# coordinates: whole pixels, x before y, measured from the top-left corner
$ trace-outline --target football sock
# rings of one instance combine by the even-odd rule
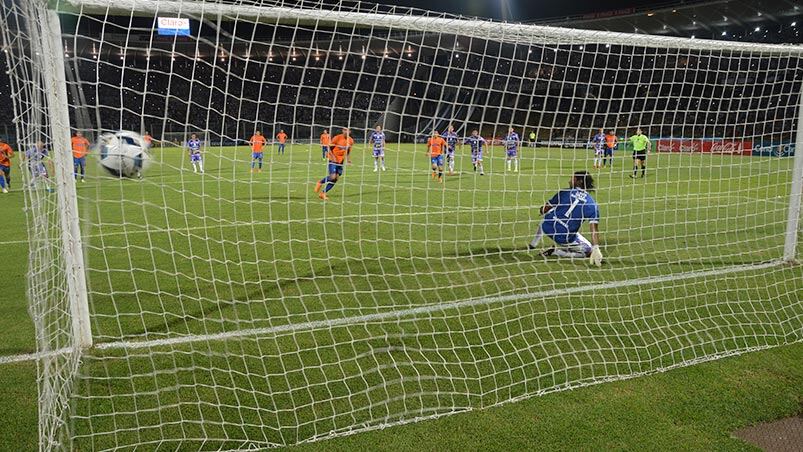
[[[543,231],[540,225],[533,239],[530,243],[530,246],[533,248],[537,247],[543,235]]]

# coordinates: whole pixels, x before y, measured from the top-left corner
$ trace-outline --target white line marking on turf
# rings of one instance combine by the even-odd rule
[[[364,219],[376,218],[433,215],[461,214],[470,213],[485,213],[523,209],[532,209],[532,206],[505,206],[482,209],[474,208],[468,208],[434,211],[422,210],[402,212],[349,215],[328,215],[324,217],[312,217],[284,220],[230,222],[212,225],[196,226],[184,228],[140,228],[132,227],[126,231],[117,231],[101,234],[94,234],[82,236],[85,239],[102,238],[135,233],[153,233],[180,232],[223,228],[274,225],[282,225],[320,221],[336,221],[351,220],[360,221]],[[21,244],[28,244],[29,240],[12,241],[0,242],[0,245]],[[410,208],[425,209],[425,206],[413,206]],[[103,228],[105,225],[94,225],[94,228]],[[120,228],[119,224],[113,227]]]
[[[570,295],[595,290],[607,290],[639,285],[645,285],[685,279],[718,276],[747,271],[765,269],[782,265],[783,261],[776,260],[759,264],[739,265],[721,269],[691,272],[583,286],[555,289],[534,293],[523,293],[492,297],[470,299],[439,304],[426,305],[409,309],[328,320],[315,321],[296,324],[289,324],[272,327],[246,329],[238,331],[131,342],[114,342],[98,344],[95,348],[101,350],[126,349],[137,349],[173,345],[179,345],[204,341],[224,340],[246,336],[268,336],[277,334],[307,330],[329,329],[334,327],[397,319],[423,314],[492,304]]]
[[[63,348],[55,351],[40,353],[20,354],[14,355],[0,356],[0,365],[8,364],[31,361],[52,357],[75,351],[73,348]]]
[[[348,215],[343,216],[331,215],[324,217],[313,217],[285,220],[229,222],[208,225],[178,228],[139,228],[131,227],[130,230],[109,232],[101,234],[92,234],[83,236],[84,239],[91,239],[111,237],[136,233],[159,233],[174,232],[178,233],[223,228],[274,225],[283,225],[316,221],[338,221],[359,220],[375,218],[451,214],[478,213],[486,213],[513,210],[528,210],[533,209],[537,206],[524,205],[526,206],[508,206],[480,209],[470,207],[448,210],[431,211],[425,210],[402,212]],[[671,199],[687,199],[692,198],[696,200],[705,199],[740,199],[746,202],[761,202],[777,204],[786,206],[787,202],[770,199],[757,199],[742,195],[725,194],[717,195],[681,194],[675,195],[633,200],[623,200],[619,202],[610,202],[606,205],[627,204],[660,201]],[[31,240],[17,240],[13,241],[0,241],[0,245],[9,245],[28,244]],[[404,206],[405,208],[418,209],[426,209],[426,206]],[[94,225],[95,228],[103,228],[104,225]],[[122,226],[116,225],[111,227],[118,228]]]
[[[672,281],[724,275],[742,272],[766,269],[783,265],[784,261],[775,260],[758,264],[739,265],[720,269],[690,272],[592,285],[555,289],[534,293],[524,293],[493,297],[476,298],[439,304],[426,305],[414,308],[343,318],[282,325],[274,327],[257,328],[203,335],[198,335],[143,341],[130,341],[103,343],[97,344],[94,348],[99,350],[136,349],[173,345],[180,345],[197,342],[233,339],[245,336],[264,336],[306,330],[311,330],[403,318],[423,314],[499,303],[570,295],[595,290],[605,290]],[[73,351],[73,349],[60,349],[53,352],[12,355],[0,357],[0,365],[41,359]]]

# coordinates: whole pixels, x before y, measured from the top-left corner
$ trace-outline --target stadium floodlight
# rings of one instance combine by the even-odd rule
[[[459,17],[394,7],[381,14],[374,5],[270,0],[60,0],[22,0],[0,4],[0,29],[8,61],[19,143],[48,142],[56,171],[43,181],[35,171],[23,171],[30,240],[28,298],[37,333],[40,449],[117,449],[244,450],[308,442],[478,409],[571,388],[634,377],[803,340],[803,274],[799,265],[803,188],[803,47],[568,29]],[[141,181],[89,172],[87,185],[75,184],[70,134],[77,129],[91,137],[127,129],[148,140],[151,169]],[[568,227],[593,221],[591,244]],[[460,176],[440,175],[436,149],[446,151],[446,166]],[[340,64],[315,64],[311,58],[336,54]],[[158,17],[166,18],[170,35],[157,36]],[[371,171],[381,157],[388,171]],[[378,59],[380,48],[399,57]],[[547,232],[562,222],[566,233]]]

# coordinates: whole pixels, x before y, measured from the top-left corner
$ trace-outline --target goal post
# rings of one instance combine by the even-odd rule
[[[801,206],[803,203],[803,87],[799,95],[800,105],[798,116],[797,132],[795,143],[795,151],[790,196],[790,201],[784,251],[784,260],[788,262],[795,262],[798,254],[798,243],[801,232],[800,222]]]
[[[30,238],[29,301],[37,335],[41,450],[129,449],[240,450],[297,444],[444,416],[593,384],[631,378],[803,340],[803,268],[797,264],[803,180],[803,50],[802,46],[674,38],[505,23],[367,3],[286,2],[279,0],[27,0],[0,4],[0,28],[14,106]],[[152,135],[151,166],[141,179],[112,176],[91,153],[85,182],[74,181],[70,134],[79,130],[89,137],[123,130]],[[589,222],[598,220],[603,266],[588,265]],[[571,204],[560,197],[571,196],[580,214],[546,222],[541,206]],[[39,140],[54,159],[54,174],[41,172]],[[201,142],[202,166],[188,150],[193,133]],[[447,140],[439,159],[436,133]],[[566,232],[549,231],[559,219]]]
[[[63,252],[73,338],[77,348],[91,347],[92,343],[85,269],[72,156],[70,119],[68,105],[66,75],[62,53],[62,39],[60,22],[57,12],[47,9],[43,9],[39,18],[43,28],[41,69],[46,88],[46,98],[55,175],[56,191],[58,198],[57,206],[61,216],[61,226]]]

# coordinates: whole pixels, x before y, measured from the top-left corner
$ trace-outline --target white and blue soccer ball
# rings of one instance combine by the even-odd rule
[[[104,133],[99,136],[96,148],[96,153],[99,157],[100,164],[105,170],[115,177],[126,178],[142,177],[152,161],[148,151],[148,147],[144,139],[140,134],[129,131],[119,131],[112,133]]]

